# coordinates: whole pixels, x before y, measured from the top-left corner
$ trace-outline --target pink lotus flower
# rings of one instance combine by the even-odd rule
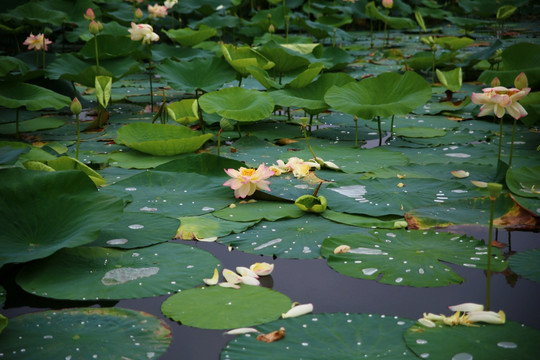
[[[95,14],[92,8],[88,8],[85,14],[83,15],[85,19],[89,20],[94,20],[95,18]]]
[[[158,5],[156,2],[153,6],[149,5],[148,4],[149,17],[152,18],[156,18],[160,17],[163,18],[167,16],[167,8],[166,6]]]
[[[131,40],[136,41],[142,40],[143,44],[149,44],[153,41],[158,41],[159,37],[153,30],[152,26],[147,24],[136,24],[133,22],[131,22],[131,29],[128,29],[131,35]]]
[[[263,190],[270,191],[268,184],[271,182],[264,180],[274,175],[274,172],[268,168],[263,163],[256,169],[240,167],[240,170],[230,169],[226,169],[225,172],[233,178],[228,180],[222,185],[229,186],[234,190],[234,196],[237,198],[244,198],[253,194],[257,190]]]
[[[382,4],[385,8],[389,9],[393,7],[393,0],[382,0]]]
[[[44,51],[48,51],[48,45],[52,44],[52,41],[51,41],[43,36],[45,35],[41,33],[33,36],[32,32],[26,39],[23,43],[23,45],[27,45],[29,50],[35,49],[36,50],[40,50],[44,49]]]
[[[471,99],[473,103],[482,105],[478,116],[484,116],[493,113],[499,118],[502,118],[506,112],[517,120],[527,115],[528,114],[521,104],[517,103],[530,92],[531,88],[527,88],[519,89],[515,88],[507,89],[506,87],[496,86],[497,87],[486,88],[482,89],[483,93],[472,93]]]

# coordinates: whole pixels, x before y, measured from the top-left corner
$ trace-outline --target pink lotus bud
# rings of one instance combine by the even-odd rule
[[[81,113],[82,109],[81,102],[80,104],[79,100],[75,97],[72,102],[70,106],[70,109],[73,114],[77,115]]]
[[[89,30],[91,34],[95,35],[99,33],[100,29],[98,23],[94,20],[92,20],[89,25]]]
[[[87,12],[83,15],[85,19],[89,20],[93,20],[95,19],[95,15],[94,11],[90,8],[89,8],[85,11]]]
[[[500,80],[499,81],[498,77],[496,77],[491,81],[490,86],[493,87],[497,87],[501,85]]]
[[[143,17],[143,14],[141,9],[139,8],[137,8],[135,12],[135,18],[139,19]]]
[[[528,80],[526,74],[523,72],[522,72],[515,78],[514,83],[514,84],[516,88],[521,90],[528,87]]]
[[[382,0],[382,3],[383,7],[388,8],[386,9],[391,9],[393,6],[393,0]]]

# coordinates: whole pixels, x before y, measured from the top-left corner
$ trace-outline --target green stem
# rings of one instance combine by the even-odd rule
[[[380,116],[377,116],[378,127],[379,139],[379,146],[382,146],[382,130]]]
[[[239,122],[237,122],[236,126],[237,124],[237,129],[239,137],[240,139],[242,136],[241,134]]]
[[[513,152],[515,137],[517,123],[517,119],[514,119],[513,126],[512,136],[511,141],[511,145],[509,157],[509,163],[508,167],[511,168],[513,155]]]
[[[499,163],[501,160],[502,146],[503,132],[503,117],[500,118],[499,135],[499,139],[498,154],[497,169],[497,171],[499,167]]]
[[[359,147],[358,146],[358,120],[357,116],[354,116],[353,119],[355,123],[355,148]]]
[[[303,133],[306,140],[306,142],[311,153],[315,162],[317,162],[317,158],[310,144],[308,136],[306,131],[306,127],[304,126],[302,126]]]
[[[76,151],[76,158],[78,161],[79,157],[80,137],[80,127],[79,114],[76,114],[76,126],[77,134]]]
[[[99,74],[99,60],[98,43],[97,36],[95,33],[94,38],[95,49],[96,65],[97,67],[96,72],[98,76]]]
[[[389,44],[389,38],[387,26],[387,22],[384,22],[384,34],[385,42],[388,47]],[[389,12],[390,11],[386,10],[386,16],[388,17]]]
[[[152,68],[152,63],[150,59],[148,69],[149,74],[150,90],[151,108],[151,110],[149,111],[153,112],[154,101],[153,100],[153,93]]]
[[[220,156],[220,149],[221,141],[221,137],[220,137],[223,130],[224,129],[220,129],[217,134],[218,142],[217,155]]]
[[[370,19],[370,48],[373,48],[374,44],[373,33],[373,21],[374,20]]]
[[[436,50],[435,48],[432,52],[432,84],[434,84],[435,71],[436,61]]]
[[[199,94],[198,90],[195,90],[195,95],[197,103],[197,108],[198,112],[199,122],[200,127],[203,134],[205,133],[204,121],[203,120],[202,110],[199,104]]]
[[[391,122],[391,126],[390,133],[391,137],[393,137],[393,133],[394,123],[395,114],[393,114],[392,117]]]
[[[490,198],[491,201],[490,214],[489,232],[488,239],[487,270],[486,275],[487,273],[486,290],[486,311],[489,311],[490,307],[490,288],[491,268],[492,246],[493,221],[495,205],[495,198]]]

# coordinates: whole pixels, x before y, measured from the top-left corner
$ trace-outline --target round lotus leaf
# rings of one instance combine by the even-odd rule
[[[200,24],[199,28],[197,30],[193,30],[187,27],[179,29],[172,29],[164,32],[169,38],[179,43],[185,47],[192,47],[217,34],[217,30],[208,26],[204,24]]]
[[[93,182],[81,171],[66,171],[46,172],[25,170],[18,168],[0,170],[0,229],[0,266],[7,263],[24,262],[49,256],[61,248],[77,246],[90,243],[96,239],[103,227],[117,220],[123,214],[123,203],[119,198],[99,193]]]
[[[211,239],[214,240],[218,237],[226,236],[232,233],[237,233],[243,231],[252,226],[257,222],[255,221],[248,221],[244,222],[228,221],[215,217],[211,214],[206,214],[201,216],[187,217],[180,217],[181,224],[177,231],[176,238],[187,240],[197,239],[202,241]]]
[[[71,101],[67,96],[61,95],[53,91],[36,85],[19,82],[10,82],[12,81],[0,84],[0,106],[11,108],[27,107],[25,108],[30,111],[35,111],[47,108],[61,109],[70,105]]]
[[[329,220],[348,225],[367,228],[377,228],[394,229],[407,227],[407,223],[403,217],[397,216],[389,216],[382,218],[342,213],[330,210],[327,210],[320,215]]]
[[[168,298],[162,305],[161,309],[164,315],[187,326],[209,329],[229,329],[257,325],[278,319],[281,315],[289,310],[291,306],[291,300],[285,295],[271,289],[259,286],[242,285],[240,289],[226,288],[220,286],[202,287],[183,291]]]
[[[345,275],[357,278],[377,280],[381,283],[395,285],[405,285],[419,287],[434,287],[445,286],[462,282],[463,278],[446,265],[442,261],[471,268],[487,269],[487,247],[483,241],[461,235],[443,232],[411,230],[372,230],[368,232],[333,236],[324,241],[321,251],[322,256],[328,259],[328,265],[336,271]],[[500,250],[492,249],[494,256],[491,262],[491,271],[503,271],[508,265],[502,258]],[[341,245],[346,245],[350,247],[349,252],[335,254],[334,250]]]
[[[264,92],[235,87],[207,93],[199,98],[199,105],[206,113],[216,113],[221,116],[230,119],[238,121],[257,121],[269,117],[274,109],[274,102],[272,98]]]
[[[514,195],[512,197],[519,206],[525,208],[523,209],[527,209],[530,213],[537,215],[535,216],[540,216],[540,199],[525,197]]]
[[[421,358],[464,360],[521,359],[535,359],[540,351],[540,344],[538,340],[540,336],[540,330],[525,326],[516,322],[508,321],[504,325],[482,324],[475,327],[438,325],[434,328],[428,328],[417,323],[407,330],[404,335],[404,339],[408,347]]]
[[[506,176],[506,184],[513,193],[522,197],[535,198],[540,199],[540,166],[535,166],[533,167],[522,167],[518,169],[509,169]]]
[[[171,341],[171,330],[165,322],[148,313],[118,308],[74,308],[63,310],[52,310],[25,314],[10,319],[7,327],[0,336],[0,350],[10,359],[111,359],[156,359],[167,350]]]
[[[59,128],[65,125],[64,121],[58,118],[52,117],[39,117],[19,122],[19,132],[32,132],[47,129]],[[16,123],[11,123],[0,124],[0,134],[16,134]]]
[[[310,314],[294,318],[282,319],[255,327],[263,334],[285,328],[285,337],[278,341],[267,343],[256,340],[257,334],[246,334],[238,336],[226,345],[221,354],[221,359],[232,359],[243,360],[254,359],[267,360],[275,359],[278,353],[280,360],[307,359],[339,359],[348,360],[368,358],[418,359],[407,347],[402,340],[404,331],[414,323],[412,320],[391,316],[372,314],[338,313],[321,313],[319,314]]]
[[[538,265],[540,262],[540,249],[533,249],[528,251],[520,252],[511,256],[508,260],[509,265],[512,271],[525,278],[538,282],[540,282],[540,269]]]
[[[332,234],[333,235],[355,232],[358,228],[333,222],[325,219],[317,215],[307,214],[299,218],[288,219],[272,222],[262,221],[248,230],[238,234],[233,234],[216,240],[222,244],[229,245],[236,249],[249,253],[280,257],[281,258],[292,258],[311,259],[320,257],[320,247],[324,239]]]
[[[385,117],[397,114],[406,114],[429,101],[432,95],[431,86],[419,75],[413,72],[409,71],[402,75],[392,72],[383,73],[374,78],[369,78],[356,82],[351,82],[341,86],[335,86],[329,89],[324,98],[327,103],[335,110],[340,111],[369,120],[377,116]]]
[[[137,150],[151,155],[162,156],[171,156],[180,154],[193,152],[200,148],[206,141],[214,136],[211,134],[203,134],[192,130],[184,126],[180,126],[164,124],[138,123],[134,123],[123,126],[117,130],[117,138],[118,142]]]
[[[258,202],[246,203],[238,203],[233,207],[227,207],[214,212],[213,215],[224,220],[244,222],[247,221],[256,221],[263,220],[274,221],[285,218],[297,218],[303,216],[305,213],[293,204],[273,201],[256,201]]]
[[[25,291],[45,297],[74,300],[123,299],[149,297],[169,294],[202,284],[202,279],[211,277],[215,268],[219,265],[219,260],[207,251],[186,245],[173,243],[164,243],[148,247],[130,250],[94,247],[81,247],[73,249],[64,249],[45,259],[28,264],[17,274],[16,281]],[[132,224],[135,229],[143,225]]]
[[[446,131],[441,129],[430,128],[416,127],[401,127],[394,130],[394,135],[404,137],[421,138],[425,138],[440,137],[446,135]]]

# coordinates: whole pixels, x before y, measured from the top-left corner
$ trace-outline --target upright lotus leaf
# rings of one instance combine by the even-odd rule
[[[217,35],[217,30],[204,24],[200,24],[197,30],[192,29],[187,27],[178,29],[170,29],[163,32],[171,39],[179,43],[185,47],[192,47],[216,35]]]
[[[383,73],[376,77],[364,79],[359,82],[351,82],[341,86],[334,86],[328,90],[324,98],[327,103],[336,111],[340,111],[366,119],[371,119],[377,116],[386,117],[398,114],[406,114],[430,100],[432,94],[430,85],[419,75],[410,71],[408,71],[403,75],[392,72]]]
[[[283,86],[270,77],[267,71],[257,66],[250,65],[246,68],[251,75],[255,79],[268,90],[273,89],[279,89],[283,87]]]
[[[511,168],[507,172],[506,179],[506,183],[512,193],[522,197],[535,198],[540,199],[540,166],[536,166],[532,167],[522,167],[518,169]]]
[[[194,216],[180,217],[179,219],[181,223],[176,232],[175,238],[185,240],[191,240],[196,239],[202,241],[214,241],[219,237],[227,236],[232,233],[237,233],[243,231],[252,226],[257,222],[255,221],[246,221],[244,222],[228,221],[218,218],[210,214],[206,214],[199,216]]]
[[[403,29],[412,28],[416,27],[416,23],[412,20],[408,18],[400,17],[393,17],[382,14],[377,8],[374,1],[370,1],[372,2],[367,3],[365,7],[365,11],[367,16],[373,19],[379,20],[387,24],[391,27],[395,29]]]
[[[182,99],[182,100],[171,103],[167,106],[168,115],[175,121],[183,125],[187,125],[197,121],[199,119],[198,112],[198,103],[196,99]]]
[[[124,358],[134,359],[138,358],[155,359],[165,352],[171,343],[171,332],[169,326],[162,320],[150,314],[143,312],[114,307],[112,308],[75,308],[60,310],[51,310],[20,315],[9,320],[9,324],[0,337],[0,347],[4,353],[9,354],[9,358],[15,360],[45,358],[51,359],[92,358],[101,359]]]
[[[193,152],[200,148],[206,141],[214,136],[211,134],[203,134],[184,126],[171,125],[167,124],[133,123],[121,127],[117,132],[117,142],[145,153],[158,156],[171,156],[186,153]]]
[[[248,46],[237,47],[231,44],[222,44],[221,48],[225,60],[243,77],[249,76],[248,66],[256,66],[266,70],[271,69],[275,64],[257,51]]]
[[[391,316],[373,314],[341,313],[316,313],[293,318],[281,319],[255,327],[260,333],[265,334],[285,327],[285,337],[278,341],[267,343],[256,340],[255,334],[246,334],[236,337],[225,346],[221,353],[221,360],[229,359],[246,360],[252,359],[273,360],[278,353],[280,359],[287,360],[308,358],[313,359],[349,359],[372,358],[391,358],[390,354],[394,354],[397,358],[405,360],[413,360],[418,358],[406,346],[402,341],[403,332],[413,324],[413,320]]]
[[[240,121],[257,121],[269,117],[274,108],[274,102],[272,98],[264,92],[235,87],[207,93],[199,98],[199,106],[207,113],[216,113],[225,118]]]
[[[27,107],[25,108],[30,111],[35,111],[47,108],[61,109],[70,105],[71,101],[67,96],[61,95],[53,91],[36,85],[19,82],[2,82],[0,85],[0,106],[11,108]]]
[[[433,39],[434,43],[448,50],[455,51],[470,45],[475,41],[473,39],[466,37],[443,36],[445,37],[434,37]]]
[[[534,359],[540,350],[538,339],[540,335],[540,330],[512,321],[507,321],[504,325],[482,324],[475,326],[437,326],[433,328],[429,328],[417,323],[404,333],[404,339],[409,349],[421,358],[481,359]]]
[[[16,282],[27,292],[50,298],[76,300],[101,299],[122,299],[139,298],[165,295],[184,290],[201,284],[203,278],[211,277],[213,271],[219,264],[219,260],[207,251],[186,245],[168,242],[138,249],[119,249],[95,247],[80,247],[72,249],[64,249],[44,259],[27,264],[17,275]],[[142,224],[131,224],[132,228],[141,228]]]
[[[58,171],[65,170],[79,170],[83,172],[93,181],[96,186],[100,186],[105,184],[106,182],[104,178],[101,175],[91,168],[77,159],[66,156],[62,156],[54,160],[47,161],[47,165],[53,169]]]
[[[294,70],[307,67],[310,63],[310,60],[303,54],[294,50],[294,44],[290,44],[293,46],[286,47],[272,40],[271,40],[258,49],[259,52],[275,64],[272,70],[280,74],[286,73]]]
[[[461,235],[443,232],[412,230],[372,230],[368,232],[333,236],[324,241],[321,250],[322,256],[328,259],[328,265],[336,271],[345,275],[357,278],[378,280],[382,284],[422,287],[438,287],[461,283],[464,279],[441,261],[472,268],[487,269],[487,247],[483,241]],[[494,257],[491,261],[491,271],[502,271],[507,267],[507,263],[502,258],[500,250],[494,249]],[[341,245],[348,245],[351,251],[335,254],[334,249]]]
[[[538,266],[540,259],[540,249],[533,249],[521,252],[520,252],[509,257],[508,262],[511,270],[517,274],[523,277],[531,280],[540,283],[540,270]]]
[[[69,21],[68,15],[64,12],[58,10],[44,2],[34,2],[30,3],[25,3],[7,11],[3,12],[2,16],[3,20],[19,22],[24,23],[28,23],[35,27],[46,26],[60,26],[65,22]]]
[[[324,68],[324,64],[320,63],[311,63],[307,69],[303,71],[299,74],[289,83],[287,85],[292,88],[300,88],[304,87],[312,82],[319,74]]]
[[[291,307],[291,300],[285,295],[271,289],[259,286],[242,285],[240,289],[232,289],[219,286],[214,286],[190,289],[169,297],[162,305],[161,309],[164,315],[187,326],[208,329],[229,329],[252,326],[276,320]]]
[[[436,73],[439,80],[442,84],[444,86],[449,90],[453,92],[456,92],[460,90],[462,85],[462,67],[458,67],[454,69],[449,71],[442,71],[436,68]]]
[[[96,96],[99,102],[103,108],[107,108],[107,106],[111,97],[112,81],[112,77],[108,76],[96,76],[95,80],[95,84]]]
[[[16,74],[23,75],[27,73],[30,69],[26,63],[21,60],[14,57],[8,56],[0,56],[0,76],[2,77],[7,76],[13,73]]]
[[[119,218],[123,211],[123,204],[120,199],[98,192],[94,183],[82,171],[35,172],[16,168],[0,170],[0,195],[0,227],[2,231],[0,235],[0,266],[8,263],[25,262],[49,256],[63,247],[75,247],[95,241],[103,227]]]
[[[190,61],[185,61],[179,62],[168,59],[156,66],[156,73],[160,75],[173,89],[183,90],[187,92],[194,92],[199,89],[206,91],[206,92],[216,90],[222,87],[224,83],[230,82],[234,80],[236,75],[235,71],[220,57],[208,57],[204,58],[197,58]]]

